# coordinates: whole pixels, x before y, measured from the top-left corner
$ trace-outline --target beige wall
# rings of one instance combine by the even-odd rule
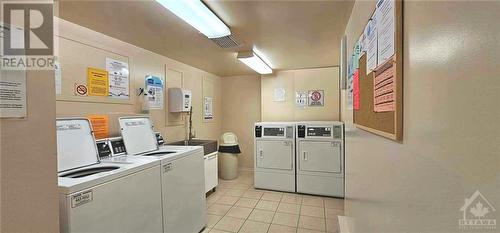
[[[126,43],[64,20],[60,20],[58,36],[59,59],[62,69],[62,94],[57,97],[57,117],[80,116],[86,116],[90,114],[105,114],[110,116],[110,136],[119,136],[118,117],[123,116],[141,114],[141,100],[135,94],[138,88],[144,86],[144,76],[153,75],[166,79],[166,88],[175,87],[180,87],[191,90],[193,94],[193,127],[197,137],[205,139],[217,139],[220,135],[222,114],[221,109],[221,81],[219,77],[209,73],[138,47]],[[104,69],[106,57],[128,62],[130,71],[130,100],[115,100],[105,97],[80,97],[74,95],[74,83],[86,83],[86,67],[92,67]],[[150,114],[156,130],[161,132],[168,141],[184,140],[187,136],[187,114],[176,113],[172,114],[168,112],[168,93],[165,91],[165,105],[163,110],[151,110]],[[213,98],[214,119],[207,121],[203,120],[203,100],[205,96]]]
[[[280,71],[270,75],[262,76],[261,87],[261,91],[262,121],[276,121],[325,120],[339,120],[339,71],[338,67],[329,67],[327,68],[320,68]],[[314,107],[298,108],[295,104],[295,91],[307,91],[310,90],[324,90],[325,102],[325,107]],[[286,92],[285,102],[273,102],[274,88],[284,88]]]
[[[499,134],[500,130],[498,101],[500,51],[498,44],[500,32],[498,27],[491,27],[491,23],[499,21],[500,2],[426,1],[404,1],[404,127],[403,143],[398,143],[349,126],[346,135],[346,195],[345,214],[353,218],[351,232],[459,232],[458,220],[463,214],[458,210],[464,205],[464,200],[478,190],[498,209],[500,205]],[[374,9],[374,2],[356,1],[346,32],[348,39],[348,48],[351,49]],[[351,112],[345,111],[344,120],[352,123]],[[487,216],[498,219],[498,211]]]
[[[253,140],[253,124],[260,121],[261,117],[261,95],[260,91],[261,79],[259,75],[249,75],[247,76],[242,76],[222,77],[222,90],[223,120],[222,129],[223,133],[228,131],[235,133],[238,137],[240,145],[241,153],[238,158],[240,168],[249,170],[253,168],[254,145]]]
[[[58,215],[58,202],[56,145],[55,112],[54,79],[54,71],[29,71],[27,75],[27,117],[22,119],[0,119],[0,153],[1,189],[0,232],[59,232]],[[21,71],[2,71],[1,76],[19,75]]]

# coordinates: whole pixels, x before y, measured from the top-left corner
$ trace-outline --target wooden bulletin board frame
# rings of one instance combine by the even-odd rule
[[[374,112],[374,83],[375,73],[385,65],[378,67],[372,72],[366,75],[366,61],[367,63],[366,53],[361,56],[359,60],[359,110],[353,110],[353,121],[355,126],[363,130],[391,139],[397,141],[403,141],[403,0],[395,0],[395,31],[394,40],[395,46],[394,48],[395,52],[392,61],[395,69],[394,74],[394,84],[395,106],[395,110],[388,112]]]

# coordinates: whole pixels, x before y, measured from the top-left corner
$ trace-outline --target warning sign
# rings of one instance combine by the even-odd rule
[[[95,138],[98,139],[107,138],[109,135],[109,119],[108,115],[90,115],[86,117],[90,120],[93,129]]]
[[[109,87],[108,72],[105,70],[93,68],[88,68],[87,71],[87,79],[88,91],[88,95],[93,96],[108,96],[109,94]]]
[[[74,94],[77,96],[87,96],[88,94],[88,89],[86,85],[87,84],[81,84],[75,83],[74,88]]]
[[[322,90],[309,90],[308,95],[309,96],[308,101],[308,106],[312,107],[319,106],[324,106],[324,91]]]

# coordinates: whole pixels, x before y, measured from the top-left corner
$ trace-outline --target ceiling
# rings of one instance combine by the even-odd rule
[[[353,0],[337,1],[209,1],[204,2],[230,27],[233,34],[244,44],[240,47],[231,49],[222,49],[199,32],[154,1],[67,1],[59,1],[59,17],[92,29],[99,32],[215,74],[222,76],[229,76],[256,73],[236,59],[236,52],[248,50],[255,46],[264,53],[269,60],[273,69],[277,70],[296,69],[339,65],[339,44],[353,6]]]

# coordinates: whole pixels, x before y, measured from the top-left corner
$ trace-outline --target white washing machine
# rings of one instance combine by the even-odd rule
[[[295,136],[294,132],[296,124],[288,122],[262,122],[255,124],[254,131],[254,144],[255,148],[254,165],[254,184],[255,188],[292,192],[296,192],[295,179]]]
[[[326,122],[296,122],[296,132],[297,136],[296,140],[297,146],[296,150],[297,164],[297,192],[301,193],[339,197],[344,197],[344,126],[342,122],[337,122],[330,121]]]
[[[163,221],[163,229],[164,233],[193,233],[202,231],[206,225],[205,181],[204,172],[204,154],[203,147],[199,146],[163,146],[159,149],[150,119],[147,117],[123,117],[119,119],[123,141],[129,158],[139,158],[143,157],[161,162],[161,171],[158,177],[161,177]]]
[[[60,211],[60,231],[64,233],[71,232],[128,232],[132,233],[139,232],[163,232],[161,188],[160,167],[160,162],[143,159],[139,160],[127,160],[116,163],[100,161],[95,142],[90,122],[84,118],[72,118],[56,120],[57,135],[58,176]]]

